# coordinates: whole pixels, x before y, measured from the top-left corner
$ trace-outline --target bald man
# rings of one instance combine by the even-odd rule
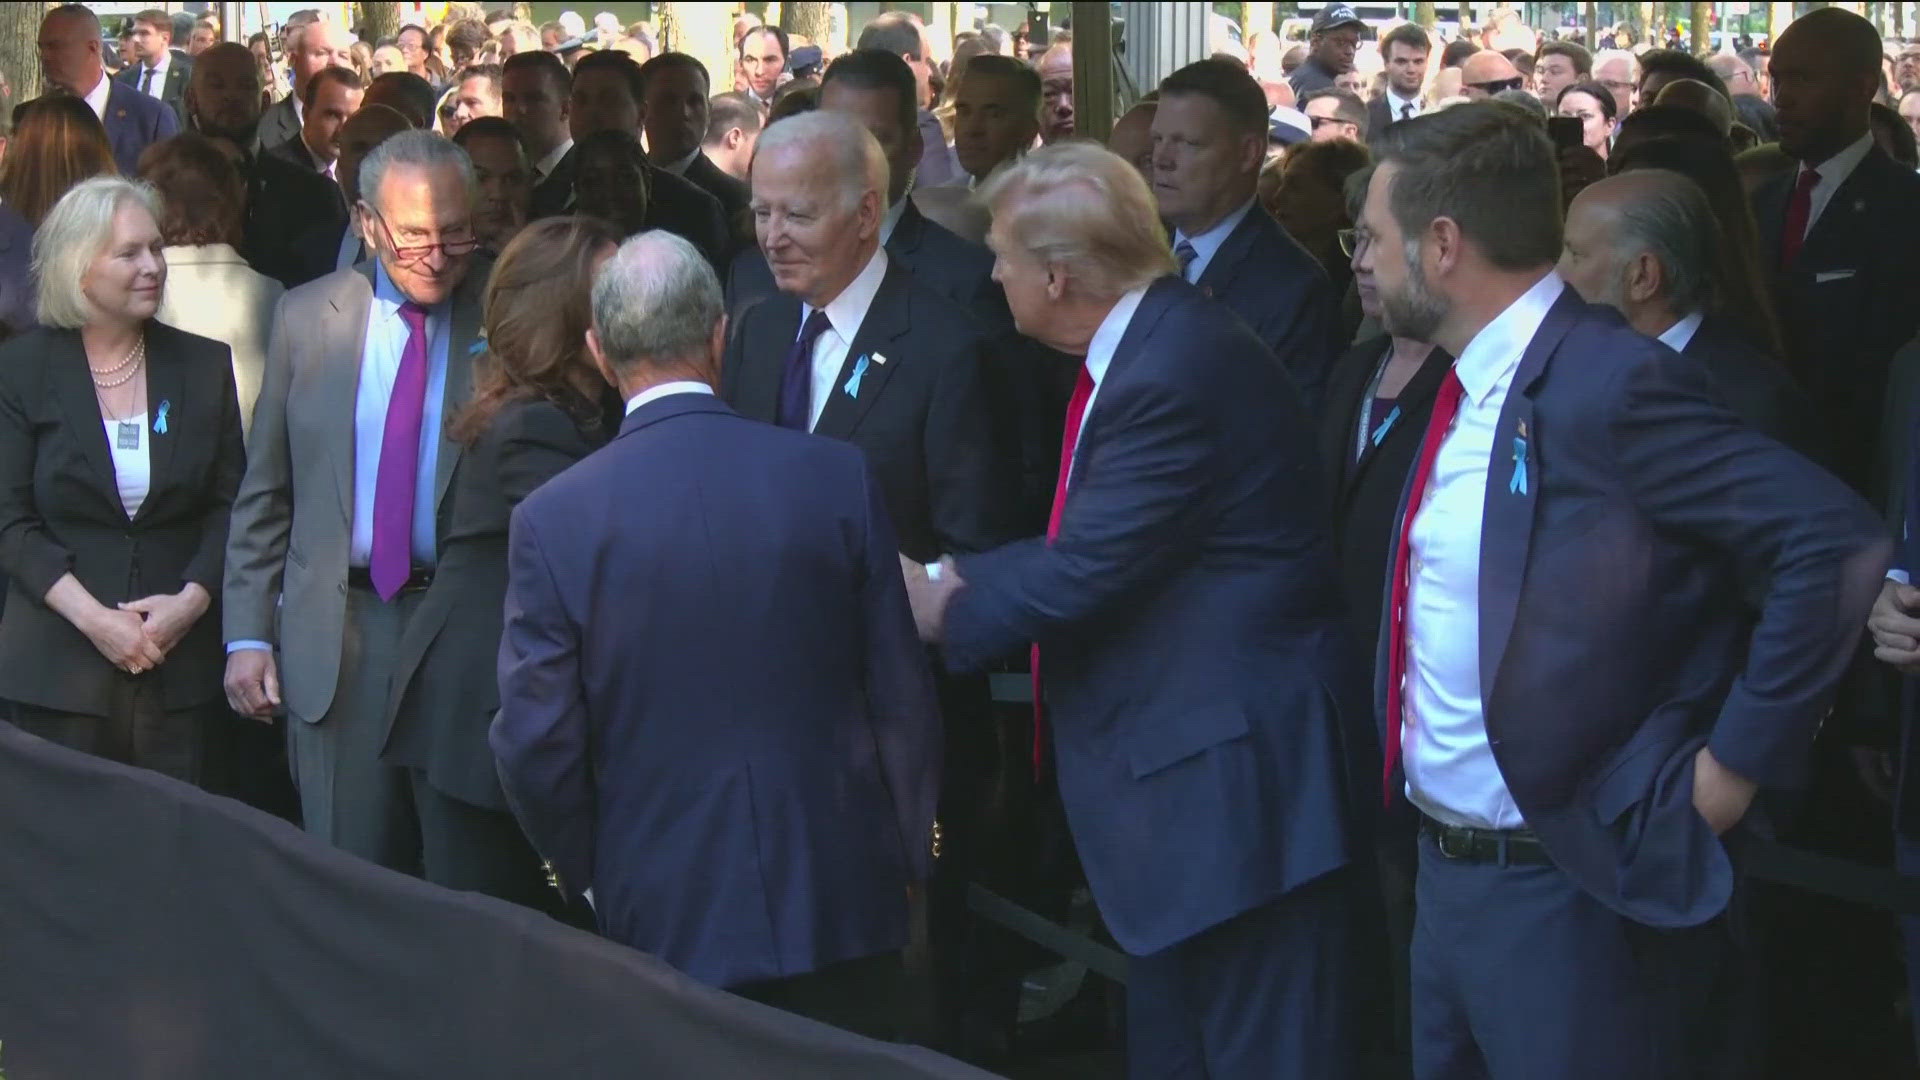
[[[1655,100],[1656,104],[1681,107],[1704,115],[1724,135],[1730,132],[1734,120],[1733,109],[1727,98],[1706,83],[1689,79],[1670,82],[1660,91]]]
[[[308,81],[321,70],[330,66],[354,68],[351,47],[355,39],[346,27],[334,22],[324,20],[306,25],[292,34],[287,56],[294,78],[293,92],[265,110],[259,125],[258,145],[261,150],[268,150],[300,137],[304,124],[304,96]]]
[[[1043,94],[1041,138],[1044,145],[1074,137],[1075,127],[1073,58],[1070,44],[1061,44],[1048,49],[1036,66],[1041,77]]]
[[[1485,50],[1468,57],[1461,66],[1461,94],[1471,100],[1487,99],[1504,90],[1524,88],[1524,78],[1510,60],[1501,53]]]

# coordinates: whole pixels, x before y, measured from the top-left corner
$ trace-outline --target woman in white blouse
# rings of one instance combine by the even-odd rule
[[[223,656],[218,609],[230,508],[244,470],[244,451],[229,348],[154,321],[167,279],[156,197],[148,186],[113,177],[83,181],[62,197],[37,230],[32,247],[40,328],[0,346],[0,564],[10,588],[0,624],[0,698],[16,702],[14,722],[27,731],[77,749],[195,781],[200,768],[207,718],[223,705]]]
[[[189,132],[150,146],[140,158],[140,177],[155,188],[160,198],[159,226],[165,244],[166,286],[157,317],[161,323],[227,344],[231,350],[243,428],[248,426],[259,390],[273,312],[285,288],[278,282],[253,270],[239,252],[245,217],[246,184],[229,157],[207,138]]]

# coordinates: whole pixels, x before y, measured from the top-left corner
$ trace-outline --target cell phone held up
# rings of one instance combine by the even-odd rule
[[[1578,117],[1548,117],[1547,124],[1548,133],[1556,149],[1576,148],[1584,145],[1584,133],[1582,121]]]

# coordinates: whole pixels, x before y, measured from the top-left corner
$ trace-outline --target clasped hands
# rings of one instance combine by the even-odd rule
[[[952,598],[965,584],[950,556],[939,560],[937,574],[929,574],[927,567],[901,554],[900,561],[909,601],[920,639],[925,643],[936,644],[942,641],[946,611]]]
[[[81,628],[97,650],[116,667],[131,674],[139,674],[156,668],[179,643],[193,625],[209,608],[212,596],[199,583],[188,583],[179,593],[153,595],[119,604],[112,608],[101,606]]]

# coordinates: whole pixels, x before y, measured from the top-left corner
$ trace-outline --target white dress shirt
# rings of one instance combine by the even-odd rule
[[[99,80],[91,91],[83,95],[83,99],[104,124],[111,88],[111,81],[103,71]]]
[[[816,426],[830,395],[843,391],[836,383],[854,339],[865,319],[886,273],[888,262],[884,247],[877,247],[869,262],[847,287],[823,308],[830,325],[817,339],[813,348],[811,402],[808,431]],[[802,303],[802,328],[814,309]]]
[[[637,410],[654,401],[671,395],[687,393],[713,395],[713,388],[706,383],[694,380],[680,380],[655,385],[627,400],[625,407],[625,414],[630,415]]]
[[[1391,121],[1396,122],[1410,118],[1402,112],[1407,105],[1412,107],[1411,117],[1421,116],[1424,111],[1424,103],[1419,97],[1403,98],[1389,85],[1386,91],[1386,104],[1391,116]]]
[[[1836,193],[1872,148],[1872,135],[1870,130],[1853,143],[1814,167],[1821,177],[1811,191],[1807,230],[1802,237],[1808,235]],[[1803,163],[1795,173],[1795,183],[1808,167]]]
[[[1076,437],[1074,456],[1076,460],[1080,437],[1085,431],[1087,418],[1091,416],[1095,399],[1113,358],[1114,354],[1147,290],[1143,287],[1124,294],[1110,310],[1090,340],[1085,362],[1093,387],[1082,415],[1082,422]]]
[[[1250,199],[1206,231],[1194,236],[1188,236],[1177,228],[1174,234],[1174,248],[1182,242],[1190,243],[1197,254],[1186,269],[1185,278],[1189,283],[1197,283],[1214,256],[1234,229],[1244,220],[1255,202]]]
[[[1409,800],[1429,815],[1449,825],[1515,830],[1525,824],[1494,758],[1486,733],[1479,638],[1482,515],[1490,471],[1504,478],[1511,463],[1503,451],[1506,433],[1496,431],[1510,386],[1525,351],[1564,286],[1558,274],[1551,271],[1476,335],[1456,360],[1455,369],[1464,391],[1457,417],[1437,452],[1424,496],[1410,528],[1409,587],[1406,610],[1407,657],[1402,747]]]
[[[123,447],[119,440],[119,427],[124,422],[114,419],[103,419],[116,479],[117,490],[129,520],[137,515],[149,493],[151,480],[150,446],[151,442],[147,414],[141,413],[127,419],[124,423],[134,426],[137,433],[132,447]]]
[[[171,62],[171,48],[163,50],[156,64],[152,67],[150,76],[143,70],[136,75],[136,89],[140,84],[138,80],[145,80],[147,84],[145,92],[151,97],[157,99],[163,98],[166,81]]]
[[[1658,340],[1676,352],[1683,352],[1697,332],[1703,321],[1703,314],[1696,312],[1681,319],[1658,336]]]
[[[545,157],[533,165],[536,183],[543,182],[551,175],[560,162],[572,148],[574,144],[573,139],[567,138]]]

